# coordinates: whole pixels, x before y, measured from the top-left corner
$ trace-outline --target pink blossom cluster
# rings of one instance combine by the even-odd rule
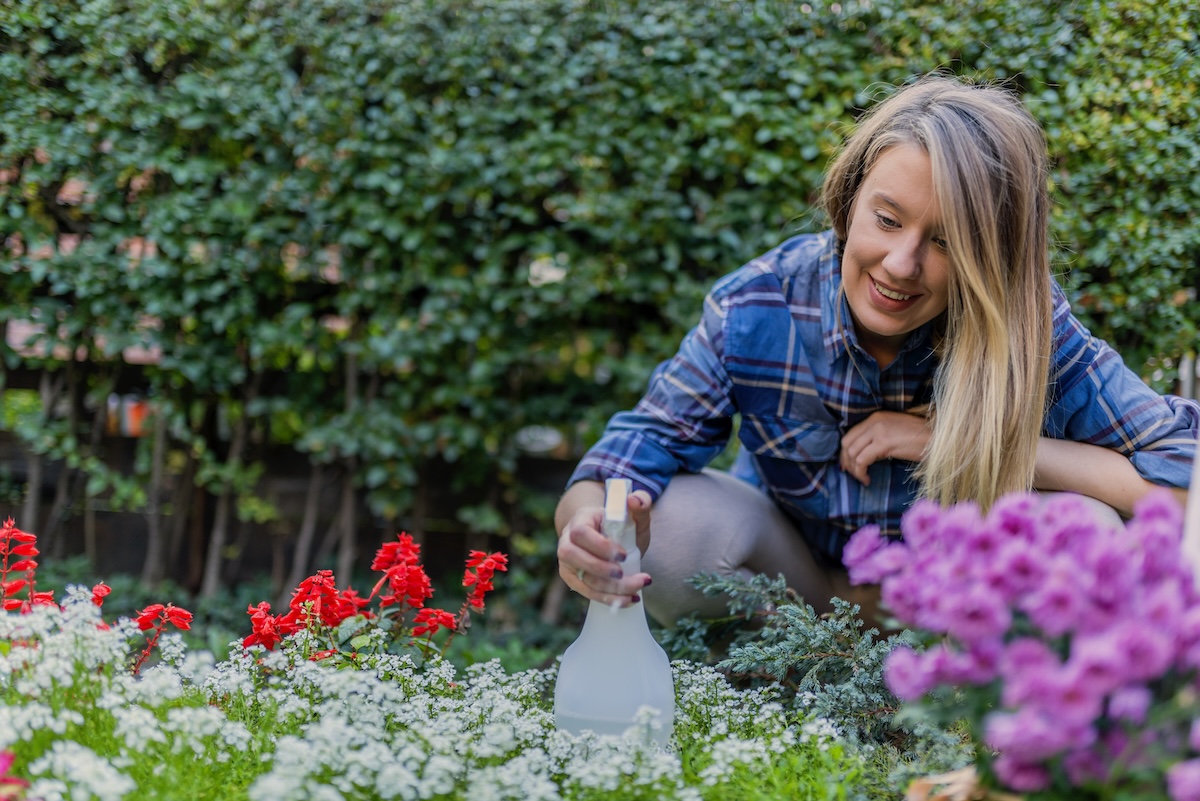
[[[1155,775],[1174,801],[1200,801],[1200,725],[1180,721],[1180,700],[1199,689],[1192,681],[1200,667],[1200,594],[1179,548],[1183,514],[1173,496],[1163,490],[1144,498],[1125,527],[1103,523],[1085,498],[1015,494],[999,500],[985,517],[974,503],[962,503],[944,509],[929,501],[916,502],[902,520],[903,542],[884,538],[877,527],[862,528],[849,542],[843,555],[853,583],[880,583],[881,601],[902,624],[924,633],[925,650],[902,647],[890,654],[884,673],[889,687],[900,699],[913,702],[944,686],[963,688],[964,708],[982,709],[975,724],[993,773],[1005,787],[1021,792],[1117,783],[1133,773]],[[1175,710],[1169,722],[1159,710]]]

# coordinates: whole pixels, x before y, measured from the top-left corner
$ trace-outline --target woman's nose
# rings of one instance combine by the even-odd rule
[[[886,271],[893,276],[900,279],[913,279],[919,274],[923,257],[923,244],[913,238],[897,244],[889,250],[882,263]]]

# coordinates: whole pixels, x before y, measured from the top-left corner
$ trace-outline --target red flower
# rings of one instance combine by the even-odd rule
[[[317,574],[304,580],[294,592],[290,604],[290,609],[300,615],[306,622],[314,620],[325,626],[335,627],[346,617],[342,613],[342,607],[332,570],[319,570]]]
[[[156,626],[159,621],[159,617],[165,608],[163,604],[153,604],[148,606],[139,612],[136,618],[137,624],[140,630],[145,631]]]
[[[386,543],[379,548],[370,567],[374,571],[387,571],[396,566],[416,564],[419,560],[421,546],[413,541],[412,537],[401,531],[396,542]]]
[[[188,630],[193,617],[192,613],[182,608],[172,605],[152,604],[137,614],[136,621],[142,632],[154,628],[153,632],[148,638],[146,646],[133,667],[133,674],[137,675],[141,667],[148,659],[153,649],[157,644],[162,633],[168,624],[173,625],[182,630]]]
[[[484,608],[484,596],[495,588],[492,581],[496,571],[507,571],[507,556],[500,552],[487,553],[482,551],[470,551],[463,580],[463,586],[473,588],[467,604],[480,611]]]
[[[102,606],[105,598],[111,593],[111,587],[102,582],[100,582],[92,587],[92,597],[93,603],[97,606]]]
[[[141,630],[145,631],[152,628],[157,628],[160,632],[169,623],[182,630],[189,630],[193,617],[192,613],[182,608],[169,604],[165,606],[161,604],[152,604],[139,612],[136,618],[136,622]]]
[[[305,628],[305,615],[302,611],[292,610],[281,616],[276,617],[276,624],[281,635],[285,637],[298,632]]]
[[[423,608],[416,613],[415,620],[416,624],[413,629],[413,635],[418,636],[427,633],[431,636],[442,628],[453,629],[457,628],[457,621],[454,615],[441,609],[429,608]]]
[[[268,650],[272,650],[282,639],[277,617],[270,614],[270,603],[261,601],[257,606],[249,606],[247,611],[251,618],[252,628],[252,634],[243,639],[243,647],[248,647],[258,644],[262,645]]]
[[[193,619],[193,614],[187,610],[168,604],[166,612],[167,620],[177,628],[181,630],[190,630],[190,624]]]
[[[368,600],[359,596],[357,592],[351,588],[347,588],[339,594],[339,614],[343,620],[354,616],[360,614],[369,619],[375,615],[365,609],[369,602]]]
[[[414,608],[420,608],[433,593],[429,578],[419,563],[420,545],[415,543],[410,535],[401,532],[396,542],[386,543],[378,550],[370,568],[384,573],[370,593],[369,598],[374,598],[386,581],[389,585],[390,593],[381,597],[381,608],[405,602]]]
[[[30,607],[39,605],[50,606],[56,606],[55,602],[53,598],[54,592],[53,590],[38,592],[32,592],[27,606],[22,607],[22,612],[28,612]]]
[[[23,779],[8,774],[15,760],[15,754],[10,751],[2,751],[0,755],[0,799],[20,799],[21,791],[29,786],[29,782]]]
[[[325,650],[319,651],[313,654],[309,657],[309,661],[320,661],[338,652],[337,649],[327,649]]]

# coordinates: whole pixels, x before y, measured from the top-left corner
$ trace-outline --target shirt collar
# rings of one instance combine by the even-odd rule
[[[823,342],[833,359],[840,358],[851,346],[860,354],[867,355],[858,342],[851,319],[849,306],[845,296],[840,290],[842,282],[840,254],[841,246],[834,232],[830,230],[825,232],[826,246],[820,257],[818,276],[821,288],[821,307]],[[929,321],[909,335],[899,352],[898,357],[931,341],[931,333],[935,321]]]

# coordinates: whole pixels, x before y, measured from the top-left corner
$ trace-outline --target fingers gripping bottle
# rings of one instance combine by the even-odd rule
[[[575,734],[588,730],[603,735],[623,735],[640,720],[639,712],[650,715],[649,735],[663,747],[669,742],[674,718],[674,691],[670,665],[666,653],[651,635],[642,603],[623,607],[611,606],[592,600],[581,634],[563,654],[556,684],[554,710],[556,727]],[[640,572],[640,552],[637,548],[635,526],[629,518],[627,500],[632,487],[629,479],[607,479],[606,485],[604,534],[623,547],[627,554],[623,569],[628,573]]]

